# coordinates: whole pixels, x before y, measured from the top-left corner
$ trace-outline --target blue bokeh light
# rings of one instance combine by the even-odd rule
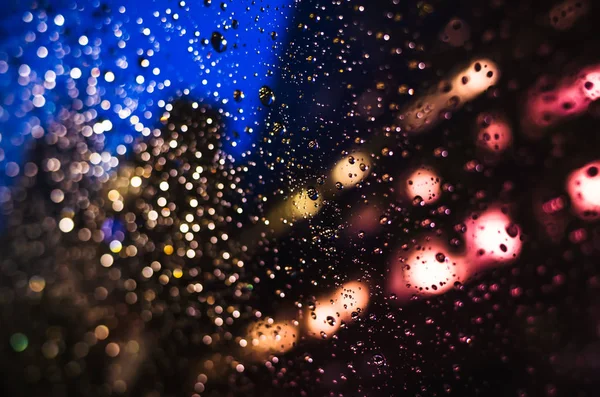
[[[249,150],[257,134],[248,132],[259,129],[267,114],[258,97],[259,87],[276,85],[278,58],[294,6],[293,0],[250,0],[189,2],[164,0],[142,1],[76,1],[57,0],[48,5],[10,0],[0,20],[2,28],[0,35],[0,188],[10,186],[13,179],[7,169],[7,164],[13,163],[21,166],[26,161],[28,144],[33,139],[42,139],[45,129],[63,109],[86,114],[86,122],[93,126],[95,147],[112,155],[127,153],[128,144],[141,135],[148,135],[158,124],[165,105],[175,98],[185,96],[221,110],[229,134],[226,149],[233,157],[239,157]],[[243,93],[244,99],[239,102],[234,99],[236,89]]]

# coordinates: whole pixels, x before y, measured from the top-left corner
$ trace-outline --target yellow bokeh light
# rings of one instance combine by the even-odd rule
[[[367,153],[356,152],[340,161],[333,167],[331,178],[335,183],[339,183],[344,187],[350,187],[355,185],[365,179],[369,175],[371,166],[371,160]]]
[[[142,182],[142,179],[138,176],[133,176],[135,177],[131,178],[130,185],[133,187],[137,187],[141,186]]]

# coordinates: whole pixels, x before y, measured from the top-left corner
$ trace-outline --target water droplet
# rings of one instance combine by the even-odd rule
[[[211,44],[215,50],[216,51],[220,53],[224,52],[227,48],[227,41],[221,33],[217,32],[213,32],[211,38]]]
[[[236,89],[234,92],[234,99],[236,102],[240,102],[244,99],[245,95],[244,95],[243,91]]]
[[[422,197],[420,196],[415,196],[412,201],[412,204],[415,206],[423,206],[425,203]]]
[[[270,87],[266,86],[262,86],[259,90],[259,98],[262,104],[266,106],[269,106],[273,104],[275,100],[275,96],[274,93]]]
[[[280,135],[278,136],[284,135],[287,131],[287,130],[283,124],[279,122],[274,122],[273,124],[273,128],[271,134],[271,135],[276,136]]]
[[[377,366],[381,366],[385,365],[386,361],[384,356],[380,354],[374,354],[372,358],[373,363]]]
[[[319,194],[318,190],[314,187],[313,188],[312,186],[307,188],[307,194],[310,199],[314,201],[315,201],[319,198]]]
[[[513,223],[511,223],[506,227],[506,231],[508,235],[512,238],[518,237],[517,236],[519,232],[519,229],[517,225]]]

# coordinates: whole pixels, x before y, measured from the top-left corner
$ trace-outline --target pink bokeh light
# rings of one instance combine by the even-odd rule
[[[600,97],[600,64],[584,68],[574,76],[568,76],[555,83],[547,77],[541,77],[528,93],[525,107],[526,111],[524,116],[525,132],[530,137],[539,137],[542,129],[556,124],[586,112],[591,102]]]
[[[442,240],[426,238],[407,251],[401,250],[391,265],[388,289],[403,300],[414,294],[429,295],[437,295],[442,294],[452,289],[457,282],[461,283],[466,281],[469,276],[469,270],[462,256],[450,252],[449,248]]]
[[[509,263],[514,260],[520,255],[522,247],[522,237],[521,228],[515,224],[509,215],[499,207],[493,207],[478,214],[473,214],[464,222],[467,228],[465,236],[466,248],[466,255],[469,262],[473,267],[475,271],[494,265]]]
[[[512,130],[505,118],[499,115],[488,113],[483,113],[478,116],[477,121],[478,128],[476,141],[478,148],[485,152],[487,154],[500,154],[507,150],[511,146],[513,139],[513,135]]]
[[[580,218],[586,220],[596,220],[600,218],[600,161],[595,161],[587,164],[582,167],[575,170],[568,176],[566,184],[566,189],[570,198],[572,211]]]

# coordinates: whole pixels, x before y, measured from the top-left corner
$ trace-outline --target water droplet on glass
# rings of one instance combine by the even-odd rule
[[[386,361],[384,356],[380,354],[374,354],[372,358],[373,363],[377,366],[384,366]]]
[[[316,188],[311,186],[307,188],[307,194],[310,199],[314,201],[315,201],[319,198],[319,194]]]
[[[227,48],[227,41],[221,33],[217,32],[213,32],[212,36],[211,37],[211,44],[212,46],[215,50],[216,51],[220,53],[224,52]]]
[[[240,90],[236,89],[234,92],[234,100],[237,102],[241,102],[244,98],[245,97],[244,93]]]
[[[262,86],[259,90],[259,98],[262,104],[266,106],[269,106],[273,104],[275,100],[275,96],[274,93],[270,87],[266,86]]]
[[[421,196],[415,196],[412,201],[412,204],[415,206],[423,206],[425,202]]]
[[[518,236],[519,230],[517,225],[513,223],[511,223],[506,227],[506,231],[508,235],[512,238],[514,238]]]
[[[284,135],[287,131],[287,130],[283,124],[279,122],[274,122],[273,127],[271,134],[271,135],[275,136],[279,135]]]

